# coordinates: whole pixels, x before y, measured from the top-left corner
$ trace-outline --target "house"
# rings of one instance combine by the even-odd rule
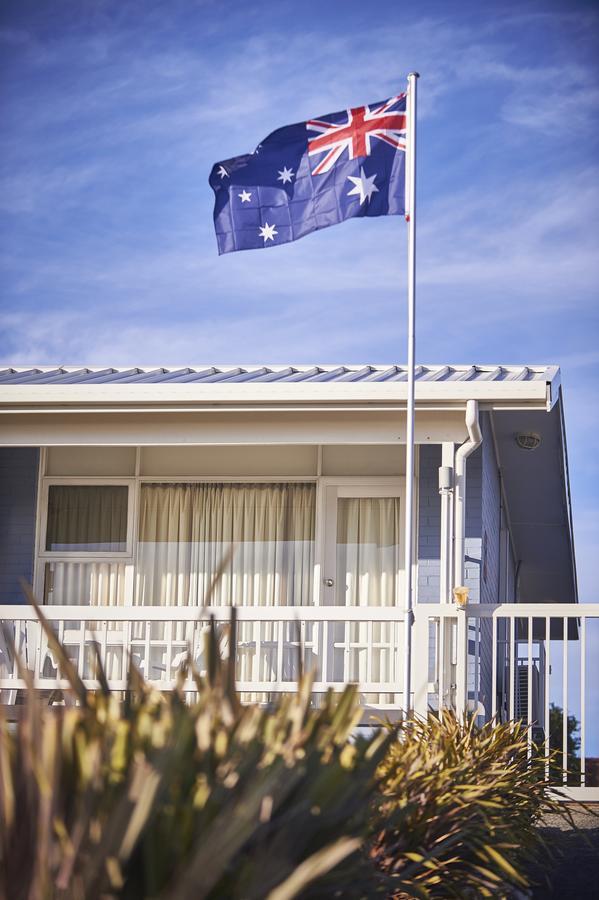
[[[9,702],[17,700],[20,682],[12,648],[13,640],[41,688],[60,687],[60,676],[18,579],[29,580],[84,677],[93,680],[89,643],[96,635],[112,686],[124,688],[129,651],[148,679],[169,688],[188,645],[201,668],[206,603],[219,622],[226,622],[232,603],[239,609],[238,678],[243,695],[264,699],[293,685],[299,652],[316,672],[316,692],[357,680],[366,708],[392,712],[402,709],[402,670],[406,392],[405,367],[337,366],[137,368],[15,367],[0,372],[0,450],[2,538],[0,552],[0,598],[5,639],[0,647],[0,686]],[[474,709],[480,715],[525,716],[547,726],[551,644],[562,635],[565,648],[580,635],[560,372],[553,366],[444,366],[419,366],[416,375],[416,443],[413,660],[413,703],[419,711],[446,705]],[[468,587],[468,605],[461,611],[452,599],[454,586]]]

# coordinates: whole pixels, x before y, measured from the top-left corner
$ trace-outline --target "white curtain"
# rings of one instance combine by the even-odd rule
[[[337,570],[338,600],[342,605],[359,606],[394,606],[397,602],[398,579],[400,558],[400,510],[399,498],[393,497],[378,498],[339,498],[338,503],[337,530]]]
[[[44,603],[59,605],[120,606],[124,605],[126,563],[110,561],[95,562],[79,561],[47,562],[45,570]]]
[[[400,500],[396,497],[377,498],[339,498],[337,512],[337,603],[349,606],[396,606],[399,602],[400,546]],[[399,674],[397,665],[398,629],[394,623],[345,623],[335,627],[335,647],[333,659],[334,675],[336,679],[363,682],[396,681]],[[376,704],[390,702],[392,695],[368,693],[362,696],[365,702]]]
[[[313,569],[315,512],[315,486],[311,484],[148,484],[142,486],[137,571],[136,604],[202,606],[214,577],[225,555],[233,548],[233,554],[210,600],[210,605],[308,605],[311,600]]]

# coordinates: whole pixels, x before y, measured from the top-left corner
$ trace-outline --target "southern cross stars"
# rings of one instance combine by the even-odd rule
[[[293,170],[284,166],[283,170],[278,172],[278,176],[277,180],[281,181],[284,184],[292,181],[294,174]]]
[[[249,192],[245,190],[242,191],[242,192],[238,194],[238,196],[241,200],[242,203],[249,202],[251,201],[251,192]]]
[[[374,183],[376,178],[376,174],[370,177],[365,176],[363,167],[360,167],[360,177],[348,176],[348,178],[355,186],[348,192],[348,196],[356,194],[359,195],[359,201],[361,206],[367,199],[369,201],[373,193],[379,190]]]
[[[225,177],[229,177],[229,174],[223,165],[220,165],[217,171],[217,175],[219,175],[221,179],[221,180]]]
[[[266,221],[264,226],[259,228],[259,234],[263,239],[265,244],[268,240],[272,240],[274,243],[274,236],[278,234],[276,230],[275,225],[269,225]]]

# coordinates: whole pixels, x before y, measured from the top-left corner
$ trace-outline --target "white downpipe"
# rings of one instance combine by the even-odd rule
[[[454,587],[464,586],[465,576],[465,513],[466,491],[466,459],[482,444],[482,432],[480,426],[478,401],[467,400],[465,422],[468,433],[468,438],[458,449],[455,456],[455,478],[454,501],[455,512],[454,579]]]

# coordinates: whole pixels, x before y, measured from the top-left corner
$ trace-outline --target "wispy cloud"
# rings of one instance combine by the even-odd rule
[[[458,7],[432,2],[425,8],[382,1],[378,26],[371,25],[361,3],[344,2],[342,18],[317,0],[305,0],[300,18],[294,3],[170,2],[123,0],[82,4],[61,0],[49,11],[41,4],[16,4],[0,29],[3,127],[0,137],[0,213],[2,217],[0,353],[6,363],[132,363],[401,361],[404,343],[405,230],[400,219],[352,222],[270,251],[217,257],[211,223],[212,196],[205,179],[213,161],[250,150],[270,131],[288,122],[388,96],[402,87],[407,70],[422,71],[419,112],[418,352],[425,361],[563,362],[576,514],[587,556],[592,538],[589,522],[597,512],[598,423],[589,412],[597,402],[599,326],[595,295],[599,277],[599,168],[596,155],[599,79],[594,53],[599,17],[584,4]]]

